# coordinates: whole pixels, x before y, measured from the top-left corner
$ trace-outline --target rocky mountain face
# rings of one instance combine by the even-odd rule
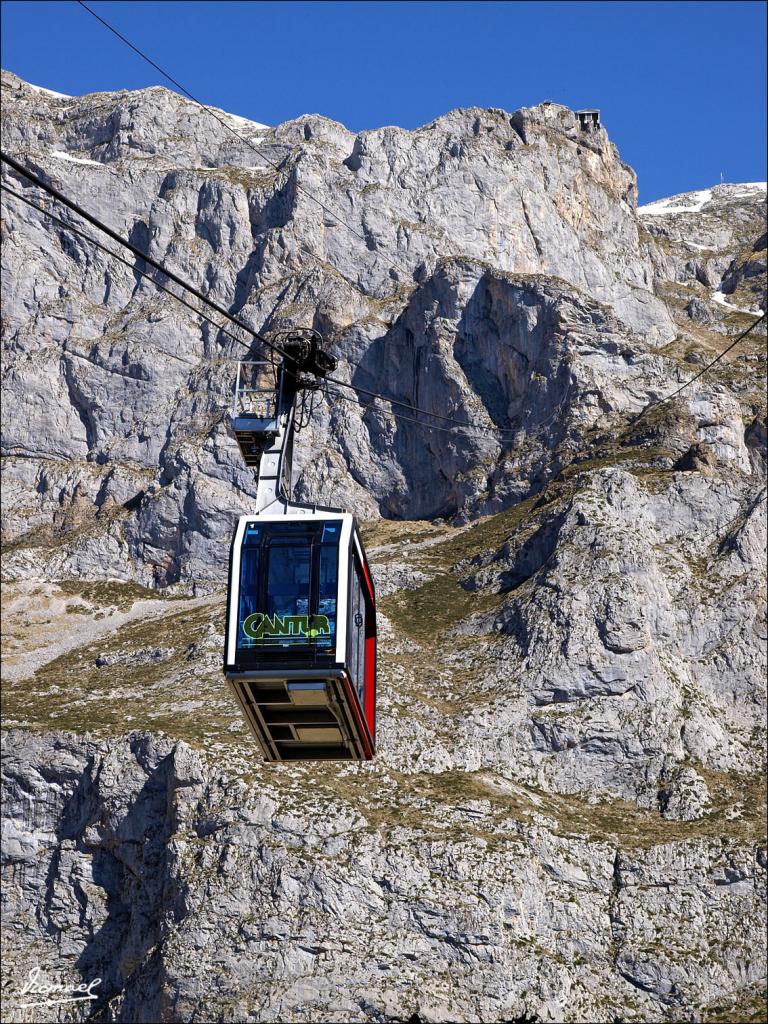
[[[256,486],[226,428],[236,360],[249,353],[136,272],[3,192],[4,703],[4,1014],[12,1021],[461,1021],[760,1021],[764,980],[765,332],[763,327],[672,401],[639,412],[692,377],[765,309],[765,187],[726,185],[636,208],[636,179],[602,129],[586,133],[566,107],[454,111],[412,133],[391,127],[358,135],[313,114],[273,128],[206,112],[165,89],[56,98],[3,73],[3,148],[260,332],[313,325],[340,361],[337,375],[361,388],[471,424],[470,430],[436,429],[442,421],[333,386],[321,393],[297,444],[296,497],[352,508],[362,517],[380,605],[379,754],[372,764],[263,766],[220,676],[227,553],[233,518],[250,509]],[[21,987],[35,966],[50,980],[98,984],[94,1003],[25,1008]],[[5,168],[3,182],[72,224],[77,220]],[[251,359],[265,356],[243,331]]]
[[[708,190],[680,195],[640,207],[638,213],[645,230],[655,242],[649,250],[659,291],[673,309],[683,309],[692,320],[711,326],[716,326],[716,319],[707,307],[707,301],[738,309],[748,313],[760,313],[768,309],[766,298],[766,248],[767,242],[765,212],[766,192],[765,182],[740,185],[720,185]]]

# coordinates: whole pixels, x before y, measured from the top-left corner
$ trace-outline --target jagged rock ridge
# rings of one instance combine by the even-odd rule
[[[495,511],[520,495],[522,478],[536,482],[552,442],[541,443],[538,427],[554,418],[566,444],[588,425],[593,372],[586,362],[574,366],[565,340],[533,355],[525,346],[533,322],[560,298],[588,306],[579,316],[606,318],[608,375],[623,373],[610,357],[611,347],[647,355],[648,384],[660,375],[650,353],[674,334],[669,314],[651,290],[652,268],[641,249],[634,207],[635,179],[604,134],[581,138],[572,112],[552,104],[508,115],[502,111],[455,111],[415,132],[387,129],[355,135],[317,116],[246,134],[262,158],[196,106],[163,89],[64,100],[46,97],[6,75],[5,144],[93,211],[260,330],[302,323],[320,328],[342,358],[342,373],[367,389],[480,424],[491,434],[460,438],[392,419],[385,405],[365,413],[342,400],[322,401],[300,447],[298,495],[398,517]],[[75,521],[81,535],[55,547],[54,573],[87,573],[157,583],[221,578],[221,551],[235,514],[246,508],[254,485],[238,461],[224,423],[238,350],[233,342],[198,324],[145,281],[15,204],[8,204],[5,255],[8,279],[14,281],[7,327],[6,419],[3,451],[9,455],[6,540],[21,542],[20,566],[35,558],[23,538]],[[620,389],[613,399],[621,410],[644,401]],[[494,428],[515,434],[515,444],[494,440]],[[334,208],[356,234],[328,216]]]

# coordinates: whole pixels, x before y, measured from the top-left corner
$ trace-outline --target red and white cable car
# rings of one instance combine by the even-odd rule
[[[247,464],[258,466],[257,513],[240,517],[231,547],[224,672],[244,715],[265,757],[270,761],[322,760],[370,760],[374,757],[376,737],[376,637],[375,592],[355,516],[342,510],[293,503],[287,499],[295,398],[305,379],[295,367],[320,375],[329,365],[320,361],[314,332],[296,332],[290,336],[283,349],[291,354],[291,363],[280,367],[277,390],[259,385],[264,363],[239,364],[232,427]]]

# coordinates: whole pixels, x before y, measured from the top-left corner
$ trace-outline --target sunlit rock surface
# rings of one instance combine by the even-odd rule
[[[362,518],[380,599],[379,757],[369,766],[262,766],[221,677],[224,581],[231,525],[256,492],[225,425],[239,346],[133,272],[4,193],[3,561],[4,703],[4,1019],[136,1021],[505,1021],[535,1015],[542,1021],[760,1021],[764,980],[765,334],[762,328],[673,401],[637,414],[693,376],[764,309],[764,188],[726,185],[636,209],[636,179],[604,132],[582,132],[572,112],[553,103],[519,111],[455,110],[413,133],[391,127],[358,135],[315,115],[270,128],[222,116],[248,144],[194,105],[163,89],[59,99],[3,74],[4,147],[258,331],[314,325],[339,359],[339,378],[472,425],[466,433],[424,429],[442,422],[378,402],[366,410],[327,389],[297,442],[297,497],[354,508]],[[19,989],[33,967],[73,985],[101,978],[94,1005],[22,1009]],[[8,173],[6,184],[51,209],[35,189]]]

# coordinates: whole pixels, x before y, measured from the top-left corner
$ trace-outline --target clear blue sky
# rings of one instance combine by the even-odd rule
[[[92,6],[202,100],[269,125],[309,112],[321,113],[357,130],[393,124],[412,129],[459,105],[513,109],[548,99],[574,107],[600,107],[609,134],[638,174],[641,202],[718,183],[766,179],[766,5],[761,2],[440,2],[124,2],[89,0]],[[68,94],[168,84],[73,1],[3,0],[2,65],[29,81]]]

